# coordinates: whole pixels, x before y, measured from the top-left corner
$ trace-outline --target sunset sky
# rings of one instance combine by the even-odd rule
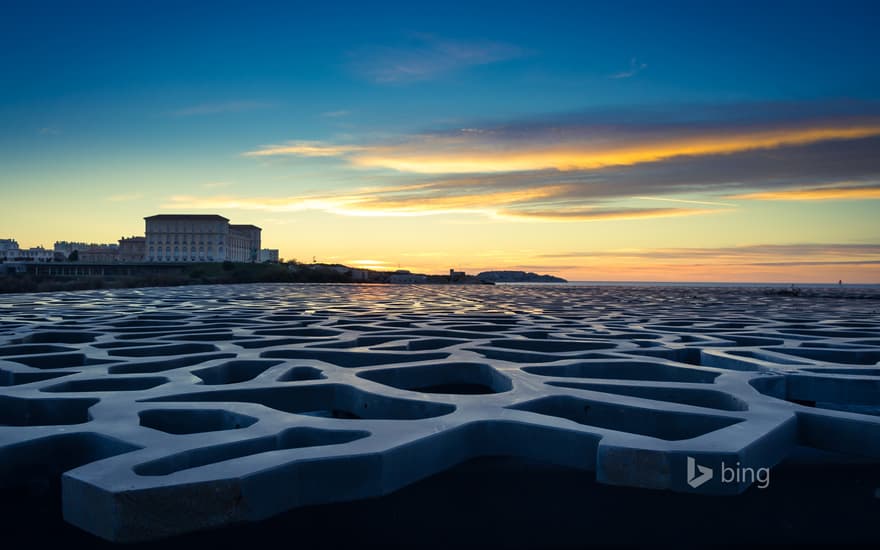
[[[880,2],[569,2],[402,2],[185,2],[76,2],[5,2],[0,17],[0,238],[16,238],[22,246],[51,245],[57,240],[107,242],[144,232],[143,217],[161,213],[214,213],[263,227],[263,246],[280,249],[283,258],[425,272],[519,269],[557,274],[572,280],[830,282],[880,282]]]

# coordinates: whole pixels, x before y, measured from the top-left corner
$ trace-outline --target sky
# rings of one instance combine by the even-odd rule
[[[880,283],[880,2],[854,2],[326,2],[4,1],[0,22],[0,238],[16,238],[22,246],[51,246],[56,240],[107,242],[144,233],[143,217],[161,213],[214,213],[263,228],[263,245],[290,259],[433,273],[509,269],[552,273],[573,280],[818,282]]]

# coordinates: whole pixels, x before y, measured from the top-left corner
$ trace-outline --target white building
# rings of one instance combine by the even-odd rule
[[[217,215],[156,215],[145,218],[145,260],[149,262],[256,262],[260,248],[261,228],[251,225],[231,225],[227,218]]]
[[[52,262],[55,258],[55,252],[44,248],[41,246],[25,249],[8,249],[0,252],[0,257],[4,258],[8,261],[45,262]]]
[[[260,249],[260,262],[263,263],[269,262],[270,263],[278,263],[279,259],[279,249]]]
[[[5,257],[5,252],[11,250],[18,250],[20,247],[18,242],[14,239],[0,239],[0,257]]]
[[[94,243],[77,242],[59,241],[54,242],[54,251],[64,255],[65,259],[71,255],[74,251],[81,252],[86,250],[93,246],[97,245]]]
[[[229,261],[238,262],[258,262],[261,248],[261,228],[253,225],[238,225],[228,224],[228,245],[225,259]]]
[[[117,261],[124,262],[143,262],[145,257],[146,243],[145,237],[139,236],[133,236],[128,238],[121,237],[118,242],[118,254]]]

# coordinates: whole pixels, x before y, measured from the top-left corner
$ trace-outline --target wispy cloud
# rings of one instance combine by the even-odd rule
[[[37,134],[45,136],[54,136],[62,134],[59,128],[53,127],[48,126],[46,127],[42,127],[37,130]]]
[[[356,152],[365,150],[365,147],[353,145],[336,145],[314,141],[296,141],[283,144],[267,145],[255,150],[243,153],[243,156],[252,157],[289,156],[314,157],[324,157],[343,156]]]
[[[349,215],[422,215],[470,212],[504,220],[579,221],[714,214],[738,207],[729,200],[824,200],[877,197],[880,178],[880,107],[861,109],[865,114],[855,117],[839,107],[794,107],[784,104],[774,111],[762,105],[737,109],[710,108],[702,115],[690,109],[684,121],[649,116],[612,125],[607,116],[601,120],[547,118],[494,126],[468,125],[458,129],[400,136],[384,142],[359,142],[337,143],[301,141],[265,146],[243,154],[251,158],[280,156],[337,158],[351,166],[390,169],[412,176],[411,182],[334,195],[258,200],[248,208],[297,209],[311,208]],[[638,201],[671,203],[672,208],[648,208]]]
[[[804,266],[861,266],[880,265],[880,260],[853,260],[851,261],[801,261],[779,262],[756,262],[749,265],[755,266],[791,267]]]
[[[233,182],[225,181],[215,181],[211,182],[206,182],[201,184],[201,187],[207,189],[212,189],[223,188],[231,186]]]
[[[880,199],[880,185],[874,184],[870,185],[841,185],[794,189],[784,189],[773,191],[759,192],[734,195],[727,198],[734,199],[759,200],[790,201],[849,200]]]
[[[239,100],[237,101],[227,101],[203,103],[182,108],[171,112],[172,116],[196,116],[250,111],[274,107],[274,103],[262,101]]]
[[[546,222],[578,222],[688,216],[723,212],[720,209],[674,208],[636,208],[619,205],[613,206],[602,202],[586,205],[578,198],[571,199],[572,188],[565,185],[505,189],[465,186],[444,188],[428,184],[365,188],[353,192],[282,197],[238,197],[228,196],[200,197],[180,195],[172,196],[163,208],[179,210],[254,210],[270,212],[294,212],[314,210],[345,216],[404,217],[458,214],[478,215],[501,221]]]
[[[562,123],[552,120],[482,128],[471,127],[450,131],[427,132],[400,137],[390,142],[333,144],[311,141],[295,141],[285,145],[271,145],[247,152],[245,156],[343,156],[354,166],[385,169],[418,174],[476,174],[521,172],[542,170],[571,171],[595,170],[617,166],[632,166],[678,158],[696,158],[800,146],[839,140],[857,140],[880,136],[880,113],[858,117],[831,117],[805,114],[801,118],[764,121],[671,121],[656,123],[600,123],[576,120]]]
[[[332,118],[336,118],[345,117],[351,114],[351,111],[347,110],[337,110],[333,111],[328,111],[321,113],[321,117]]]
[[[507,43],[484,40],[463,40],[444,38],[428,34],[412,34],[408,44],[401,46],[382,46],[366,47],[350,52],[351,64],[355,72],[377,83],[401,83],[428,80],[468,67],[488,64],[520,57],[526,52],[521,48]]]
[[[520,143],[513,147],[506,147],[486,134],[464,134],[456,136],[424,136],[399,146],[383,146],[361,149],[361,154],[352,157],[352,162],[357,166],[387,168],[403,172],[433,174],[510,172],[551,169],[563,171],[599,169],[610,166],[624,166],[657,161],[680,156],[699,156],[733,153],[755,149],[765,149],[837,139],[855,139],[880,135],[880,122],[871,121],[863,124],[827,125],[793,128],[765,128],[692,131],[677,135],[655,135],[607,131],[603,133],[585,127],[583,135],[550,143]]]
[[[640,62],[635,58],[631,58],[629,68],[628,70],[623,71],[610,75],[610,78],[615,79],[621,79],[633,77],[649,66],[646,63]]]
[[[746,265],[802,265],[871,264],[880,263],[880,244],[826,243],[794,243],[790,244],[762,244],[721,247],[634,249],[627,249],[607,251],[584,251],[541,254],[540,257],[547,258],[572,259],[576,258],[585,260],[595,258],[607,261],[611,258],[620,261],[629,259],[638,261],[655,260],[694,262],[692,261],[710,261],[717,264]]]
[[[570,208],[547,210],[524,209],[516,210],[505,209],[497,212],[496,217],[518,220],[567,222],[578,221],[623,220],[690,216],[719,213],[724,210],[676,208],[619,208],[597,207],[575,207]]]
[[[716,206],[729,207],[734,207],[735,205],[729,203],[725,203],[712,201],[706,201],[683,199],[677,198],[659,197],[635,196],[632,199],[664,202],[669,202],[685,204],[692,204]]]

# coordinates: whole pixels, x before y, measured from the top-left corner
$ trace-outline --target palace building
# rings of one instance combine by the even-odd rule
[[[230,224],[228,219],[218,215],[165,214],[145,217],[145,261],[150,262],[258,262],[261,246],[261,228],[253,225],[240,225]]]

